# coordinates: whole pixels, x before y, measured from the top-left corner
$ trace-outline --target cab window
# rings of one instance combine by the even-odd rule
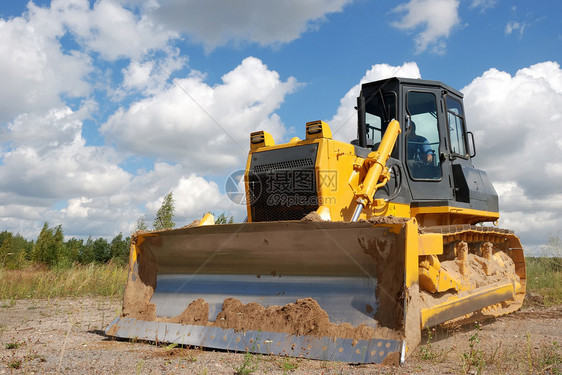
[[[407,163],[410,175],[413,179],[423,179],[438,180],[442,178],[442,174],[439,157],[439,139],[438,120],[436,96],[433,93],[412,91],[407,94],[407,111],[410,118],[410,127],[406,134],[407,151]]]
[[[382,93],[379,91],[369,97],[366,102],[366,114],[367,136],[367,141],[374,151],[377,149],[387,128],[389,123],[396,118],[396,94],[393,92]],[[391,156],[398,159],[398,146],[395,145]]]
[[[451,153],[464,157],[468,157],[465,135],[464,117],[461,102],[447,95],[446,99],[447,111],[447,117],[449,128],[449,134],[451,145]]]

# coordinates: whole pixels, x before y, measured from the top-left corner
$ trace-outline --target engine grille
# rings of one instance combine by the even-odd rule
[[[285,170],[283,169],[291,170],[301,168],[314,167],[314,160],[310,159],[299,159],[301,160],[286,161],[256,166],[253,170],[254,173],[266,172],[270,171],[279,170]]]
[[[255,153],[253,153],[249,177],[250,203],[253,222],[267,221],[300,220],[310,212],[318,209],[318,202],[316,178],[314,169],[317,151],[317,144],[299,146]]]

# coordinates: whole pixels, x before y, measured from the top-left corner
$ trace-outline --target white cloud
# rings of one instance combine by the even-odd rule
[[[73,111],[68,107],[54,107],[43,113],[37,111],[34,113],[22,113],[16,117],[13,121],[7,124],[6,130],[1,137],[0,141],[13,145],[9,148],[25,147],[40,148],[56,148],[66,143],[70,143],[80,136],[82,125],[82,120],[90,115],[90,113],[96,109],[96,104],[91,101],[86,101],[82,107],[77,111]]]
[[[140,59],[144,55],[153,50],[163,50],[167,48],[170,40],[178,37],[178,35],[156,24],[147,15],[137,15],[122,6],[116,0],[97,0],[90,9],[89,0],[54,0],[51,4],[50,17],[59,18],[71,32],[88,50],[100,53],[103,58],[111,61],[120,58]]]
[[[498,2],[498,0],[472,0],[470,7],[472,9],[476,8],[480,8],[483,12],[488,9],[490,9],[496,6]]]
[[[229,212],[229,216],[235,214],[240,217],[245,214],[245,207],[234,205],[225,194],[220,193],[220,188],[216,182],[209,181],[200,176],[191,173],[188,177],[182,176],[171,189],[175,203],[175,221],[177,226],[181,226],[187,224],[196,219],[200,218],[207,212],[213,212],[217,214],[224,212]],[[157,199],[146,204],[147,211],[154,214],[161,206],[164,196],[162,195]]]
[[[42,112],[63,105],[62,96],[72,99],[82,99],[90,96],[92,91],[91,74],[104,74],[94,68],[93,62],[97,54],[103,59],[111,61],[121,58],[132,59],[130,68],[125,71],[125,88],[132,89],[142,84],[141,68],[147,69],[146,56],[157,51],[164,51],[163,67],[172,71],[184,66],[187,58],[179,56],[178,52],[169,45],[170,41],[178,37],[177,33],[167,30],[153,22],[148,16],[135,14],[113,0],[98,0],[91,9],[89,0],[53,0],[49,7],[40,7],[29,1],[27,11],[22,16],[0,21],[0,69],[3,79],[0,89],[0,122],[11,121],[18,113],[35,111]],[[146,84],[148,93],[157,80],[164,81],[162,72],[156,72]],[[75,43],[66,43],[66,51],[61,42],[64,38]]]
[[[101,146],[86,146],[81,134],[81,123],[68,107],[57,110],[53,110],[44,115],[24,114],[17,117],[7,128],[11,131],[7,136],[8,140],[15,141],[10,150],[4,153],[0,167],[0,190],[18,196],[38,197],[54,199],[62,199],[71,194],[104,195],[116,189],[129,179],[129,175],[116,165],[122,159],[112,149]]]
[[[64,35],[64,29],[60,21],[50,17],[48,10],[36,7],[30,2],[28,11],[23,17],[17,17],[7,20],[0,19],[0,72],[2,72],[2,85],[0,85],[0,122],[9,121],[19,113],[31,111],[44,111],[61,104],[59,97],[62,93],[71,98],[83,97],[88,95],[90,87],[84,78],[93,70],[90,58],[86,55],[76,51],[66,54],[62,52],[58,39]]]
[[[527,25],[526,23],[520,23],[516,21],[511,21],[506,24],[505,30],[505,34],[508,35],[512,34],[514,32],[519,31],[519,36],[521,37],[526,29]]]
[[[117,165],[123,160],[113,149],[103,146],[87,146],[82,134],[82,119],[88,116],[93,107],[88,107],[89,101],[86,106],[75,112],[68,107],[54,108],[44,113],[23,113],[7,125],[2,137],[5,150],[0,157],[0,221],[6,229],[28,236],[34,237],[43,221],[47,221],[54,225],[63,224],[64,230],[73,235],[109,235],[117,228],[125,226],[123,210],[108,203],[108,197],[121,193],[128,185],[132,176]]]
[[[409,62],[399,66],[393,66],[386,64],[377,64],[372,66],[361,79],[359,83],[352,87],[340,101],[340,104],[336,113],[331,119],[327,121],[333,133],[335,139],[345,142],[349,142],[357,137],[357,119],[355,107],[357,102],[356,99],[359,95],[362,83],[370,82],[396,76],[408,78],[421,78],[418,66],[415,62]]]
[[[391,24],[399,29],[410,30],[417,30],[421,27],[424,29],[415,38],[417,53],[420,53],[431,47],[432,52],[439,53],[444,53],[446,46],[444,39],[448,37],[452,29],[460,23],[460,19],[458,14],[459,0],[411,0],[407,3],[398,5],[393,11],[397,13],[405,13],[402,19]]]
[[[123,77],[123,82],[113,95],[118,99],[120,99],[132,93],[139,92],[146,96],[154,95],[165,89],[172,73],[187,66],[188,57],[180,56],[179,50],[170,48],[164,57],[158,59],[138,60],[132,60],[127,67],[122,69]]]
[[[22,220],[28,221],[32,221],[41,220],[41,209],[38,209],[38,207],[22,204],[6,204],[0,206],[0,223],[2,219],[13,218],[17,217]]]
[[[142,155],[177,161],[194,171],[209,173],[219,173],[240,165],[247,153],[249,132],[262,129],[270,132],[278,139],[283,136],[285,129],[279,118],[274,112],[283,102],[285,95],[294,91],[298,85],[294,78],[282,81],[277,73],[268,69],[259,59],[249,57],[233,70],[222,77],[222,84],[212,87],[204,83],[204,75],[193,71],[187,78],[177,80],[178,87],[172,85],[153,96],[137,102],[127,109],[121,109],[111,116],[101,129],[105,136],[117,145],[118,149],[129,151]]]
[[[78,198],[70,199],[69,198],[67,208],[61,210],[62,213],[67,215],[70,218],[83,218],[87,217],[89,212],[90,208],[86,206],[88,204],[92,202],[91,198],[82,197]]]
[[[517,226],[518,232],[527,242],[537,244],[546,242],[546,233],[554,233],[561,230],[562,222],[562,160],[556,156],[562,154],[562,70],[557,62],[543,62],[520,70],[514,75],[494,69],[488,70],[462,90],[465,94],[465,107],[469,130],[474,131],[477,154],[475,161],[476,166],[486,171],[500,194],[500,208],[502,216],[502,226]]]
[[[76,219],[92,220],[88,206],[96,198],[114,194],[127,184],[130,178],[129,174],[116,165],[122,159],[110,148],[86,146],[85,141],[81,136],[82,125],[80,115],[85,115],[89,112],[85,110],[74,112],[67,107],[52,110],[44,114],[22,114],[7,126],[8,131],[4,135],[10,150],[3,152],[0,167],[0,216],[5,224],[23,234],[35,228],[34,221],[53,220],[58,223],[64,222],[66,227],[74,227]],[[68,208],[53,212],[52,205],[78,195],[78,198],[69,199]],[[88,226],[74,228],[82,233]],[[27,219],[28,228],[20,228]]]
[[[184,0],[160,0],[158,6],[153,6],[151,15],[158,21],[174,30],[185,32],[191,36],[194,41],[202,43],[208,51],[231,42],[238,43],[247,41],[265,45],[290,42],[300,37],[304,32],[315,29],[324,19],[327,14],[341,12],[343,7],[352,0],[291,0],[270,2],[257,0],[246,0],[226,1],[212,0],[208,1]]]

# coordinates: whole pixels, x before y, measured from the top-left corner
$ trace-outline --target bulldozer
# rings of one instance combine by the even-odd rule
[[[178,229],[134,233],[131,241],[129,271],[124,293],[122,313],[105,330],[109,336],[216,349],[356,363],[402,363],[420,342],[423,329],[443,324],[461,324],[470,320],[500,316],[520,309],[525,296],[526,276],[523,247],[512,231],[498,228],[499,210],[498,196],[486,173],[471,163],[476,153],[473,133],[467,132],[462,93],[438,81],[394,77],[362,84],[357,103],[357,138],[349,143],[335,140],[329,125],[321,120],[306,123],[305,136],[278,145],[267,131],[253,131],[243,181],[247,218],[243,223],[216,225],[212,214]]]

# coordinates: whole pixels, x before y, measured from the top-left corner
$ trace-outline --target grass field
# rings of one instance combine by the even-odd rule
[[[562,258],[550,257],[530,257],[526,258],[527,272],[527,292],[537,294],[543,299],[545,306],[549,306],[553,305],[562,304]]]
[[[70,268],[50,269],[37,266],[32,266],[22,270],[12,270],[0,269],[0,300],[33,299],[64,297],[99,296],[106,296],[121,297],[127,275],[127,267],[117,265],[113,263],[103,264],[93,264],[87,265],[76,265]]]

